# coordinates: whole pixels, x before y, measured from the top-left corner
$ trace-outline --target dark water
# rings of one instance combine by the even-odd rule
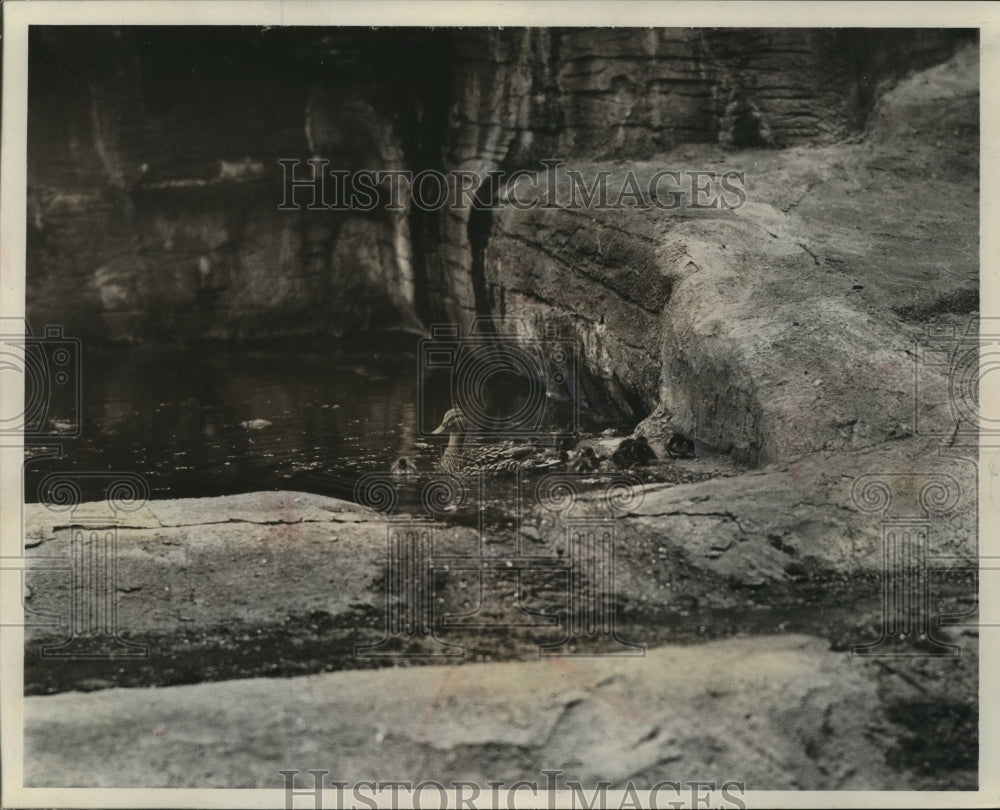
[[[386,471],[401,454],[415,459],[422,470],[433,468],[442,447],[420,436],[421,422],[425,434],[452,404],[448,376],[426,376],[420,386],[416,351],[322,353],[289,348],[246,350],[212,348],[208,351],[132,349],[91,350],[82,357],[82,436],[58,438],[63,457],[39,457],[38,452],[52,443],[40,440],[29,450],[25,473],[25,499],[39,501],[39,482],[47,472],[81,473],[107,471],[140,473],[148,482],[152,498],[209,496],[272,489],[293,489],[351,499],[355,480],[366,472]],[[77,479],[87,500],[103,498],[103,482],[82,476]],[[507,381],[491,393],[501,410],[519,391]]]
[[[37,500],[37,484],[43,472],[132,471],[146,477],[153,498],[220,495],[263,489],[295,488],[344,496],[352,489],[354,479],[368,471],[388,468],[396,456],[415,453],[417,413],[417,366],[414,356],[325,354],[286,350],[212,350],[208,352],[169,350],[105,350],[88,352],[83,359],[82,437],[62,440],[63,458],[31,460],[26,468],[26,500]],[[447,391],[426,390],[430,410],[443,414]]]

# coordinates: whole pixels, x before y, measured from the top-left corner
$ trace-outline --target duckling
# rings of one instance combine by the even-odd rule
[[[694,441],[680,433],[674,433],[667,443],[666,448],[667,454],[674,458],[693,458],[696,456]]]
[[[448,433],[449,441],[440,461],[440,467],[447,472],[458,475],[482,472],[491,475],[515,472],[526,467],[543,466],[550,466],[552,462],[535,464],[530,457],[538,452],[532,445],[518,445],[508,441],[480,447],[464,447],[468,424],[467,419],[460,408],[452,408],[445,414],[441,424],[431,434]]]
[[[418,468],[414,461],[404,456],[397,459],[390,468],[390,472],[393,476],[400,477],[409,477],[418,474]]]
[[[644,465],[651,461],[656,460],[656,454],[650,446],[646,437],[640,436],[636,438],[626,438],[619,445],[612,457],[613,463],[620,467],[627,468],[638,465]]]
[[[569,470],[573,472],[593,472],[598,470],[600,466],[600,459],[597,455],[592,447],[585,446],[577,452],[569,464]]]

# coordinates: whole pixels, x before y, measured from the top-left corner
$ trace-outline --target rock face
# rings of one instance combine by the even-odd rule
[[[961,647],[961,658],[876,660],[848,656],[845,646],[877,638],[878,517],[835,505],[863,459],[843,453],[800,468],[645,491],[645,498],[620,518],[612,597],[623,639],[647,645],[644,655],[538,658],[537,642],[559,640],[567,625],[559,589],[519,575],[513,599],[510,578],[481,593],[472,630],[443,630],[435,618],[435,635],[450,644],[478,640],[462,659],[387,659],[399,669],[323,673],[323,669],[372,667],[353,657],[353,644],[377,642],[387,631],[385,518],[352,504],[302,493],[269,492],[219,498],[153,502],[123,516],[118,529],[117,592],[119,632],[149,647],[148,658],[88,661],[39,656],[37,644],[61,641],[59,630],[42,625],[88,595],[73,590],[66,567],[73,525],[100,526],[106,503],[80,503],[72,514],[26,505],[25,534],[29,548],[26,676],[25,724],[25,784],[40,787],[282,787],[280,769],[328,769],[332,780],[468,780],[543,780],[541,769],[557,770],[561,789],[570,781],[647,790],[664,779],[692,778],[743,781],[747,790],[968,788],[976,783],[976,635],[937,628],[936,635]],[[476,552],[475,530],[441,521],[434,538],[438,608],[468,610],[478,577],[474,571],[442,568],[443,559]],[[937,524],[931,553],[969,558],[974,546],[975,504],[963,498],[947,521]],[[691,645],[675,617],[686,614],[726,636],[726,622],[756,614],[751,636]],[[562,615],[562,627],[502,627],[513,602]],[[553,555],[560,534],[532,510],[523,528],[533,555]],[[510,534],[488,540],[485,560],[501,560],[515,551]],[[883,469],[913,469],[905,448],[875,457]],[[818,634],[796,634],[812,610]],[[599,502],[583,497],[580,514],[599,512]],[[821,597],[807,605],[807,580]],[[425,638],[416,642],[424,655],[436,648]],[[967,484],[958,461],[947,470]],[[836,595],[848,577],[858,586]]]
[[[333,781],[466,780],[484,785],[490,780],[531,780],[545,789],[541,769],[555,770],[559,789],[578,779],[589,797],[602,780],[612,789],[648,790],[683,773],[707,780],[744,782],[744,789],[902,789],[910,784],[886,761],[877,738],[894,730],[880,708],[878,669],[829,652],[816,639],[789,636],[730,640],[697,647],[665,647],[633,660],[587,659],[316,675],[289,681],[263,679],[152,689],[117,690],[26,699],[25,785],[61,787],[282,788],[281,769],[302,770],[295,789],[312,786],[307,769],[324,769]]]
[[[877,641],[885,620],[878,595],[883,543],[878,502],[851,493],[859,470],[951,477],[959,488],[947,514],[936,517],[930,545],[934,615],[974,599],[974,584],[964,580],[945,588],[946,563],[958,570],[975,563],[976,541],[975,467],[972,462],[931,457],[921,443],[907,439],[874,451],[821,454],[798,465],[679,486],[647,486],[617,512],[613,569],[594,547],[574,549],[547,507],[530,505],[517,532],[506,523],[485,533],[448,518],[434,523],[433,637],[403,637],[391,616],[414,616],[412,594],[391,592],[386,518],[353,504],[304,493],[266,492],[218,498],[152,502],[119,517],[116,592],[118,628],[123,637],[148,646],[147,658],[74,661],[39,654],[39,645],[60,643],[67,631],[51,622],[89,599],[67,572],[75,528],[106,529],[107,503],[80,503],[71,514],[26,504],[24,530],[29,553],[25,658],[27,782],[37,786],[271,787],[281,767],[338,768],[332,779],[537,779],[539,767],[563,770],[563,778],[646,789],[678,772],[746,781],[748,789],[862,789],[967,787],[975,782],[976,632],[936,626],[933,638],[961,650],[961,657],[896,659],[891,667],[846,652],[853,645]],[[538,662],[540,646],[560,643],[574,616],[563,561],[573,559],[575,582],[615,609],[617,637],[602,635],[595,646],[580,635],[558,657]],[[604,515],[603,497],[583,491],[570,519]],[[915,492],[896,484],[891,517],[920,511]],[[377,644],[394,632],[398,645],[381,647],[390,657],[378,663],[356,656],[357,646]],[[534,565],[548,559],[553,575],[521,570],[520,547]],[[251,681],[261,675],[302,677]],[[455,655],[435,659],[444,644]]]
[[[504,209],[496,216],[483,263],[486,287],[495,310],[528,323],[527,331],[537,336],[548,323],[579,339],[598,388],[639,419],[651,415],[639,430],[657,439],[677,428],[755,464],[790,458],[815,450],[866,446],[914,431],[914,343],[928,318],[978,311],[977,204],[978,140],[978,52],[969,47],[947,64],[907,80],[878,103],[869,136],[852,143],[730,153],[703,147],[681,147],[658,161],[582,163],[560,169],[592,178],[604,169],[611,200],[618,198],[632,176],[645,194],[660,171],[695,166],[721,180],[726,171],[744,172],[746,201],[728,209],[723,185],[702,177],[703,194],[689,182],[674,188],[681,205],[671,210],[625,202],[618,208],[573,207],[573,185],[564,179],[558,188],[558,208]],[[965,179],[939,188],[933,178],[945,172]],[[947,150],[935,132],[950,131]],[[518,199],[533,200],[525,182]]]
[[[887,83],[914,68],[945,59],[967,36],[945,31],[664,30],[512,29],[500,31],[184,32],[191,71],[175,72],[179,33],[42,29],[32,32],[29,179],[28,316],[34,324],[62,323],[66,332],[95,341],[318,336],[364,337],[379,330],[419,331],[435,320],[469,321],[476,314],[518,319],[510,328],[537,339],[554,325],[582,346],[585,406],[638,420],[656,413],[646,430],[680,428],[753,463],[821,447],[858,446],[897,435],[905,419],[908,358],[893,317],[975,309],[976,261],[975,243],[978,95],[976,49],[970,44],[949,64],[880,96]],[[703,208],[692,185],[670,211],[656,205],[521,211],[484,187],[470,190],[484,208],[427,210],[408,202],[391,211],[278,210],[289,194],[308,208],[313,188],[289,189],[285,176],[312,177],[308,163],[285,169],[277,161],[318,157],[342,171],[424,169],[486,173],[540,169],[539,160],[562,161],[558,204],[572,203],[565,172],[578,171],[587,188],[606,170],[613,203],[631,170],[645,190],[661,170],[738,171],[729,207]],[[928,183],[938,169],[969,182]],[[524,177],[515,188],[519,199],[531,199]],[[865,140],[837,142],[869,126]],[[862,393],[843,398],[831,384]]]
[[[39,322],[57,322],[90,340],[190,340],[317,335],[344,336],[384,328],[415,327],[411,242],[406,219],[393,213],[279,211],[283,193],[281,160],[326,155],[341,169],[375,168],[392,170],[422,159],[422,147],[411,145],[399,134],[420,105],[402,99],[422,97],[435,74],[435,48],[427,41],[419,77],[399,81],[400,66],[414,61],[404,37],[391,43],[398,61],[380,60],[381,76],[367,77],[360,54],[320,35],[308,37],[289,55],[286,31],[266,39],[237,30],[186,29],[183,33],[51,29],[33,31],[29,203],[29,318]],[[177,71],[178,40],[189,70]],[[65,291],[78,291],[70,308]]]
[[[947,56],[957,35],[941,32],[738,31],[541,29],[476,30],[459,32],[372,31],[311,32],[165,31],[49,29],[32,32],[30,203],[32,279],[83,282],[89,335],[115,339],[285,334],[298,328],[329,332],[319,320],[300,320],[317,301],[335,313],[343,298],[337,279],[339,230],[349,215],[277,212],[283,183],[276,160],[323,156],[336,168],[517,170],[544,158],[625,159],[664,153],[684,143],[717,143],[740,147],[828,141],[859,129],[872,106],[879,82]],[[373,218],[393,248],[398,274],[385,277],[363,259],[351,268],[395,304],[410,303],[423,315],[455,315],[474,307],[466,217],[417,213]],[[34,284],[28,312],[40,318],[63,316],[52,288]],[[190,70],[178,73],[172,62],[180,46]],[[406,269],[417,252],[416,279]],[[258,312],[268,303],[272,320]]]

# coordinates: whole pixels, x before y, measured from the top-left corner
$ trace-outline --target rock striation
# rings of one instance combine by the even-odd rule
[[[50,29],[32,32],[28,220],[28,319],[95,341],[367,337],[384,330],[420,333],[433,321],[468,323],[478,314],[517,320],[512,328],[537,339],[553,326],[582,345],[585,404],[591,409],[690,433],[755,464],[819,448],[855,447],[899,435],[905,422],[909,336],[899,320],[976,311],[977,257],[978,59],[972,36],[960,31],[562,29],[210,32]],[[396,210],[280,210],[288,190],[283,161],[320,157],[334,169],[527,174],[506,190],[529,200],[531,174],[560,161],[559,207],[519,210],[486,185],[469,189],[479,205],[427,211],[409,201]],[[679,206],[573,207],[565,173],[575,170],[588,186],[606,171],[614,200],[630,172],[645,189],[662,170],[735,172],[741,178],[735,206],[699,208],[692,188]],[[191,71],[178,75],[172,56],[187,46]]]

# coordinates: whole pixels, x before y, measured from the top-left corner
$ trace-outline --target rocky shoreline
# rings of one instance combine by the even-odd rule
[[[380,678],[481,678],[494,667],[527,667],[524,673],[547,672],[569,657],[537,662],[543,646],[560,643],[572,618],[564,570],[520,571],[526,558],[565,561],[566,537],[549,510],[527,507],[518,529],[498,526],[481,539],[476,528],[446,518],[434,522],[433,555],[446,562],[481,554],[482,566],[441,563],[432,574],[436,603],[431,637],[403,636],[395,653],[462,651],[452,659],[400,656],[372,659],[355,656],[358,645],[377,644],[385,635],[396,600],[388,594],[387,519],[383,514],[343,501],[303,493],[263,492],[217,498],[155,501],[122,515],[118,529],[118,626],[123,638],[150,645],[147,659],[67,662],[39,655],[40,646],[61,641],[66,629],[28,628],[25,660],[31,745],[38,746],[38,773],[65,773],[59,749],[43,742],[53,733],[68,734],[64,711],[46,708],[73,704],[77,733],[89,735],[118,698],[154,714],[171,701],[229,690],[234,708],[215,708],[218,742],[240,735],[242,691],[259,690],[278,702],[306,681],[336,693],[340,683],[369,684],[374,697]],[[649,689],[662,682],[664,705],[694,713],[714,687],[681,699],[671,685],[687,681],[683,667],[714,668],[713,655],[793,655],[789,649],[808,649],[808,672],[784,671],[781,677],[836,704],[844,722],[859,727],[881,717],[880,757],[866,753],[816,782],[814,771],[793,770],[780,785],[883,787],[891,784],[964,785],[974,774],[975,718],[978,638],[973,630],[937,628],[935,637],[962,648],[959,658],[878,661],[850,656],[851,646],[877,641],[883,625],[880,596],[882,534],[879,515],[860,510],[850,496],[859,469],[948,471],[969,492],[975,479],[971,464],[940,458],[924,444],[910,438],[861,452],[817,454],[799,462],[681,485],[645,484],[615,517],[614,587],[594,586],[614,604],[615,633],[573,652],[589,651]],[[33,562],[28,574],[28,608],[40,615],[64,615],[74,587],[65,570],[51,570],[52,558],[68,559],[74,529],[100,525],[106,502],[80,504],[70,515],[36,504],[25,507],[25,532]],[[975,553],[975,502],[965,497],[935,527],[930,553],[947,560],[932,582],[935,614],[975,608],[975,582],[968,570]],[[953,761],[920,763],[899,752],[911,738],[904,716],[939,711],[951,707],[940,719],[944,731],[966,740]],[[445,701],[456,720],[472,712],[481,733],[505,734],[505,712],[454,696]],[[582,487],[575,509],[581,519],[606,513],[603,495]],[[232,786],[266,786],[273,778],[263,758]],[[646,646],[644,657],[622,660],[619,641]],[[853,674],[815,682],[815,665]],[[791,723],[827,722],[811,702],[809,713]],[[448,625],[441,617],[471,611],[475,620]],[[724,759],[727,774],[749,765],[745,759]],[[103,768],[94,766],[84,784],[101,784]],[[225,754],[224,772],[232,774],[242,759]],[[757,775],[770,789],[780,786],[767,769]],[[593,549],[573,564],[601,563]],[[381,749],[374,746],[359,761],[378,761]],[[768,711],[781,716],[779,688]],[[323,752],[342,761],[339,741]],[[121,746],[128,733],[119,730],[108,744]],[[359,710],[337,703],[338,717]],[[846,694],[860,687],[867,703]],[[414,774],[441,774],[430,765]]]

